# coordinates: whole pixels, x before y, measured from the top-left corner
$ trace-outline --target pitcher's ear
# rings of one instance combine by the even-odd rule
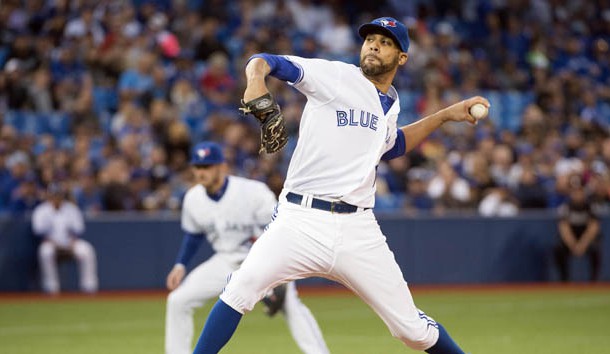
[[[399,56],[399,60],[398,64],[400,65],[404,65],[408,60],[408,54],[403,52]]]

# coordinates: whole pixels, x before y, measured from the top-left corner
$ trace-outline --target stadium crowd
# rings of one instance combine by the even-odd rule
[[[183,194],[192,182],[187,160],[191,145],[204,139],[223,143],[232,173],[264,181],[276,192],[280,192],[287,164],[297,140],[296,134],[304,97],[284,83],[270,79],[292,135],[288,147],[276,155],[258,155],[259,129],[255,120],[241,117],[237,108],[244,88],[243,66],[252,53],[263,52],[325,58],[358,64],[360,41],[356,32],[358,25],[377,17],[391,15],[408,24],[411,40],[408,64],[399,71],[396,82],[403,108],[399,123],[406,124],[463,98],[477,93],[488,97],[492,105],[489,118],[474,127],[448,124],[408,155],[379,165],[377,210],[417,212],[477,211],[483,215],[512,215],[523,209],[554,209],[566,200],[571,175],[580,175],[597,210],[610,211],[610,1],[526,0],[413,1],[215,0],[79,0],[3,0],[0,5],[0,213],[29,213],[42,199],[46,185],[58,181],[70,188],[73,200],[87,213],[102,211],[177,211]]]

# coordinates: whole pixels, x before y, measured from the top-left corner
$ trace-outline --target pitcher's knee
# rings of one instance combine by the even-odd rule
[[[403,331],[398,333],[394,333],[393,336],[401,341],[405,344],[412,349],[420,351],[426,350],[434,345],[437,339],[437,336],[434,336],[431,331],[426,330],[424,331]]]
[[[224,292],[219,297],[228,305],[242,314],[251,311],[256,303],[262,298],[266,292],[266,288],[262,279],[256,275],[252,276],[245,276],[241,274],[238,276],[233,276],[225,288]]]
[[[268,281],[269,281],[266,275],[255,272],[242,272],[240,269],[239,273],[236,272],[232,277],[227,285],[227,288],[231,287],[233,291],[237,290],[241,294],[254,294],[255,297],[256,294],[260,294],[259,300],[264,296],[266,292],[266,288],[269,286]]]

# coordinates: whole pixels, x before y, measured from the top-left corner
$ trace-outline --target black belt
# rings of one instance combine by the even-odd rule
[[[358,211],[358,207],[347,203],[341,202],[332,202],[316,198],[312,198],[311,207],[317,209],[328,211],[335,213],[353,213]],[[292,192],[287,192],[286,197],[287,201],[296,204],[300,205],[303,199],[303,196]]]

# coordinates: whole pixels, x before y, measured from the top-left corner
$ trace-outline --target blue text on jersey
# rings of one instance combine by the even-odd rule
[[[349,112],[341,110],[336,111],[337,115],[337,126],[356,126],[367,127],[375,131],[377,130],[378,117],[372,113],[364,111],[360,111],[360,118],[356,118],[355,110],[350,108]]]

